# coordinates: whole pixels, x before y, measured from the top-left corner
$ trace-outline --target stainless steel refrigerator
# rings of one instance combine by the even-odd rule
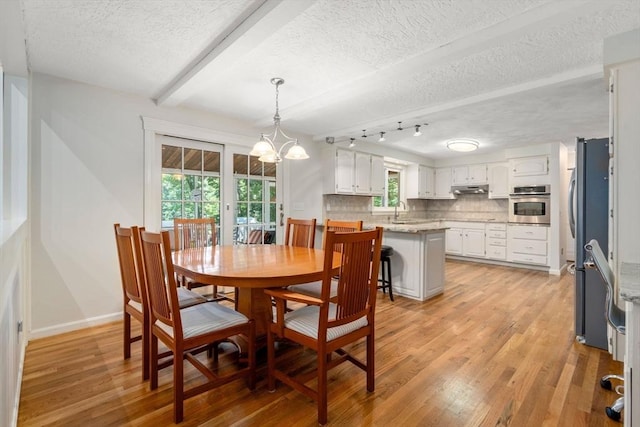
[[[586,258],[584,246],[590,239],[596,239],[605,253],[608,253],[608,203],[609,183],[608,176],[609,161],[608,138],[586,140],[582,138],[577,138],[576,155],[576,166],[573,173],[569,190],[569,217],[571,230],[576,242],[575,295],[575,327],[577,340],[591,346],[607,350],[607,326],[605,318],[605,288],[597,270],[593,269],[585,270],[583,265]]]

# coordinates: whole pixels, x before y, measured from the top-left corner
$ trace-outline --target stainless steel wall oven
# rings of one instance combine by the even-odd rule
[[[535,185],[533,186],[515,186],[510,194],[509,207],[509,222],[515,223],[534,224],[550,224],[550,185]]]

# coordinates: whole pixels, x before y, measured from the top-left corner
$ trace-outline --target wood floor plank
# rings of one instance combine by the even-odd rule
[[[329,424],[338,426],[387,425],[410,426],[620,426],[604,416],[604,407],[615,400],[615,393],[599,388],[599,378],[606,373],[621,373],[623,368],[607,352],[576,343],[573,330],[573,276],[550,276],[542,272],[453,261],[447,261],[445,293],[424,303],[400,297],[393,302],[380,292],[376,314],[376,391],[366,392],[364,372],[349,364],[342,364],[329,373]],[[131,426],[154,427],[172,425],[172,369],[161,370],[158,389],[152,392],[141,378],[140,343],[134,344],[131,359],[123,360],[121,344],[122,321],[30,342],[26,352],[18,426]],[[185,402],[185,419],[181,426],[316,426],[316,402],[280,383],[273,394],[266,390],[264,363],[259,370],[257,388],[251,392],[240,379]],[[284,344],[278,352],[288,370],[301,372],[313,368],[315,360],[314,352]],[[220,364],[235,364],[235,354],[226,346]],[[365,345],[359,343],[348,348],[357,356],[365,357]],[[189,384],[199,381],[196,371],[188,368],[185,377]]]

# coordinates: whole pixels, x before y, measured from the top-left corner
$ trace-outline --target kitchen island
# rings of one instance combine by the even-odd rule
[[[422,222],[418,221],[406,221],[402,223],[366,223],[364,229],[380,226],[384,228],[383,239],[383,244],[393,247],[395,253],[391,258],[391,270],[393,293],[407,297],[423,301],[443,292],[445,279],[445,232],[446,228],[441,221]]]

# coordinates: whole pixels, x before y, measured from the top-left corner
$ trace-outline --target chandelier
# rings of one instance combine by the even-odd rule
[[[266,134],[262,133],[259,141],[254,145],[250,155],[254,156],[258,156],[261,162],[270,163],[278,163],[282,161],[282,153],[284,148],[291,145],[284,158],[293,160],[308,159],[309,157],[304,148],[298,142],[297,138],[292,138],[285,134],[280,127],[279,102],[278,104],[279,94],[279,86],[285,83],[284,79],[275,77],[270,80],[276,88],[275,106],[276,106],[275,114],[273,118],[275,128],[272,134]],[[278,134],[287,139],[278,150],[275,145]]]

